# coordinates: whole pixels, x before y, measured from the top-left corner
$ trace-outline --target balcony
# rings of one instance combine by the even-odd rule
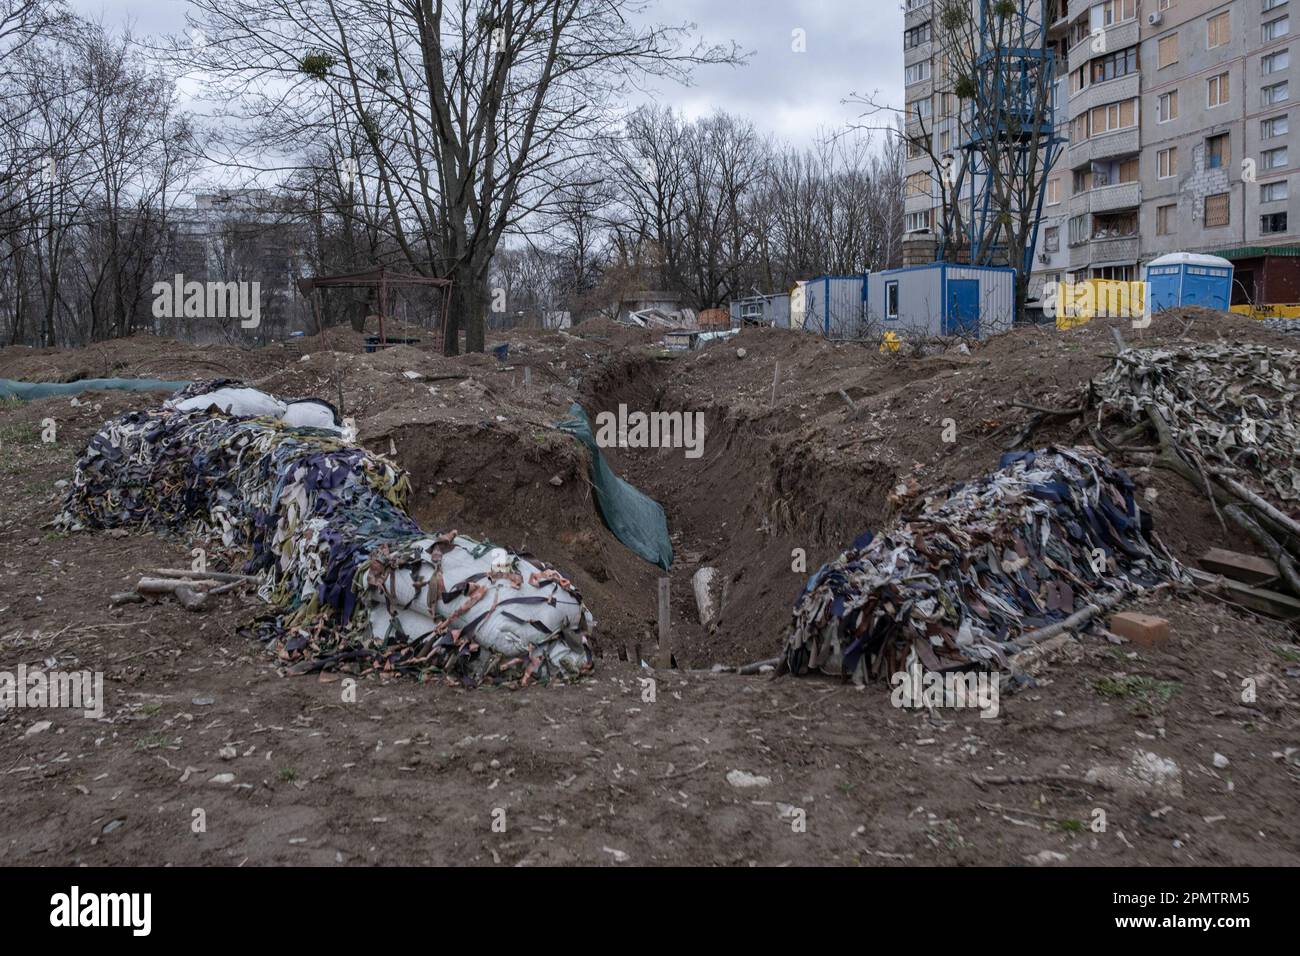
[[[1136,207],[1141,203],[1142,198],[1141,183],[1136,181],[1107,186],[1096,187],[1084,195],[1088,198],[1089,213],[1102,213]]]
[[[1095,239],[1071,247],[1069,251],[1070,268],[1074,270],[1084,267],[1111,264],[1123,264],[1135,261],[1138,257],[1138,236],[1133,236],[1105,239]]]
[[[1074,45],[1068,52],[1068,70],[1072,72],[1095,57],[1127,48],[1139,42],[1139,22],[1137,18],[1107,28],[1098,36],[1089,36]]]
[[[1137,98],[1140,90],[1140,73],[1133,73],[1122,77],[1094,84],[1071,96],[1066,107],[1068,117],[1073,118],[1096,106]]]
[[[904,28],[909,29],[931,19],[933,12],[931,3],[927,1],[914,9],[905,9],[905,17]]]
[[[1075,168],[1095,160],[1114,158],[1130,155],[1139,151],[1139,128],[1135,126],[1129,128],[1097,135],[1078,143],[1070,143],[1067,160],[1071,168]]]

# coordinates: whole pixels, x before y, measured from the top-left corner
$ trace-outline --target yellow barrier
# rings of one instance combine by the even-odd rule
[[[1066,330],[1085,324],[1097,316],[1134,318],[1144,313],[1146,283],[1141,281],[1105,280],[1093,278],[1076,283],[1056,283],[1054,299],[1057,330]]]
[[[886,331],[883,335],[879,350],[881,352],[894,352],[898,351],[901,345],[901,338],[896,332],[890,331]]]
[[[1261,304],[1253,306],[1249,304],[1230,305],[1230,312],[1258,320],[1273,318],[1284,318],[1289,319],[1300,318],[1300,304]]]

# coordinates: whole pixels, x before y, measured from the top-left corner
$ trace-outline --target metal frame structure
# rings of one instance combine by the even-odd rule
[[[1037,162],[1044,164],[1033,202],[1032,229],[1025,246],[1021,267],[1025,276],[1031,272],[1046,190],[1047,173],[1055,164],[1064,143],[1055,126],[1056,57],[1048,42],[1048,25],[1041,17],[1054,6],[1052,0],[973,0],[979,9],[974,100],[969,108],[975,117],[996,117],[967,121],[968,137],[958,145],[965,158],[955,181],[954,195],[959,202],[967,182],[971,192],[971,209],[967,221],[967,247],[972,265],[998,265],[1008,262],[1006,244],[983,244],[978,240],[997,231],[990,176],[989,137],[997,137],[1004,165],[1009,158],[1011,167],[1003,173],[1013,178],[1027,180]],[[1015,10],[1005,15],[1011,22],[1002,32],[1005,41],[1001,48],[997,44],[1000,29],[989,22],[1010,3]],[[940,234],[936,258],[945,259],[947,236]]]
[[[387,310],[387,294],[389,286],[427,286],[438,287],[443,289],[441,322],[446,323],[453,280],[393,272],[382,266],[362,273],[304,278],[298,281],[298,288],[303,295],[311,298],[318,332],[323,332],[319,295],[312,294],[326,288],[373,288],[377,290],[378,306],[378,332],[381,345],[387,344],[383,321]]]

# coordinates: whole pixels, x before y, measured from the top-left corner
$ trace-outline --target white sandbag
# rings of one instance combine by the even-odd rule
[[[365,594],[373,636],[380,641],[391,639],[398,628],[407,640],[430,636],[445,618],[448,630],[460,632],[471,628],[473,642],[507,657],[526,657],[536,647],[553,668],[577,675],[589,662],[582,635],[591,628],[590,616],[557,572],[544,570],[523,557],[500,547],[487,548],[474,540],[458,535],[439,563],[427,559],[434,540],[421,544],[427,558],[414,570],[409,566],[386,576],[383,588],[370,587]],[[431,612],[429,587],[440,586]]]
[[[280,419],[285,415],[286,405],[272,396],[253,388],[243,387],[224,387],[214,391],[182,400],[174,405],[175,409],[182,412],[208,409],[213,406],[228,414],[244,417],[266,417]]]
[[[342,434],[342,427],[332,406],[320,399],[302,399],[289,402],[283,416],[284,423],[294,427],[308,427],[324,429],[338,434]]]

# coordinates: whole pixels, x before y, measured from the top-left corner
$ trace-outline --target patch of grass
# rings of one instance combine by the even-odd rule
[[[157,749],[178,744],[179,740],[164,732],[159,732],[136,739],[135,750],[146,750]]]
[[[40,443],[41,430],[39,425],[34,422],[18,422],[0,425],[0,447],[7,447],[11,445],[31,445]]]
[[[297,779],[297,773],[294,768],[286,767],[279,770],[277,777],[280,782],[287,783],[291,783]]]
[[[159,703],[152,703],[142,706],[142,712],[147,716],[153,716],[159,713],[162,709],[162,705]]]
[[[1273,650],[1284,660],[1290,663],[1295,663],[1300,662],[1300,650],[1290,646],[1282,645],[1273,645]]]
[[[1083,821],[1076,819],[1071,818],[1057,821],[1056,825],[1061,830],[1072,833],[1082,833],[1087,829],[1086,825]]]
[[[1159,681],[1149,676],[1127,675],[1102,677],[1093,682],[1095,691],[1105,697],[1127,700],[1137,712],[1153,715],[1159,712],[1181,689],[1181,684],[1175,681]]]

